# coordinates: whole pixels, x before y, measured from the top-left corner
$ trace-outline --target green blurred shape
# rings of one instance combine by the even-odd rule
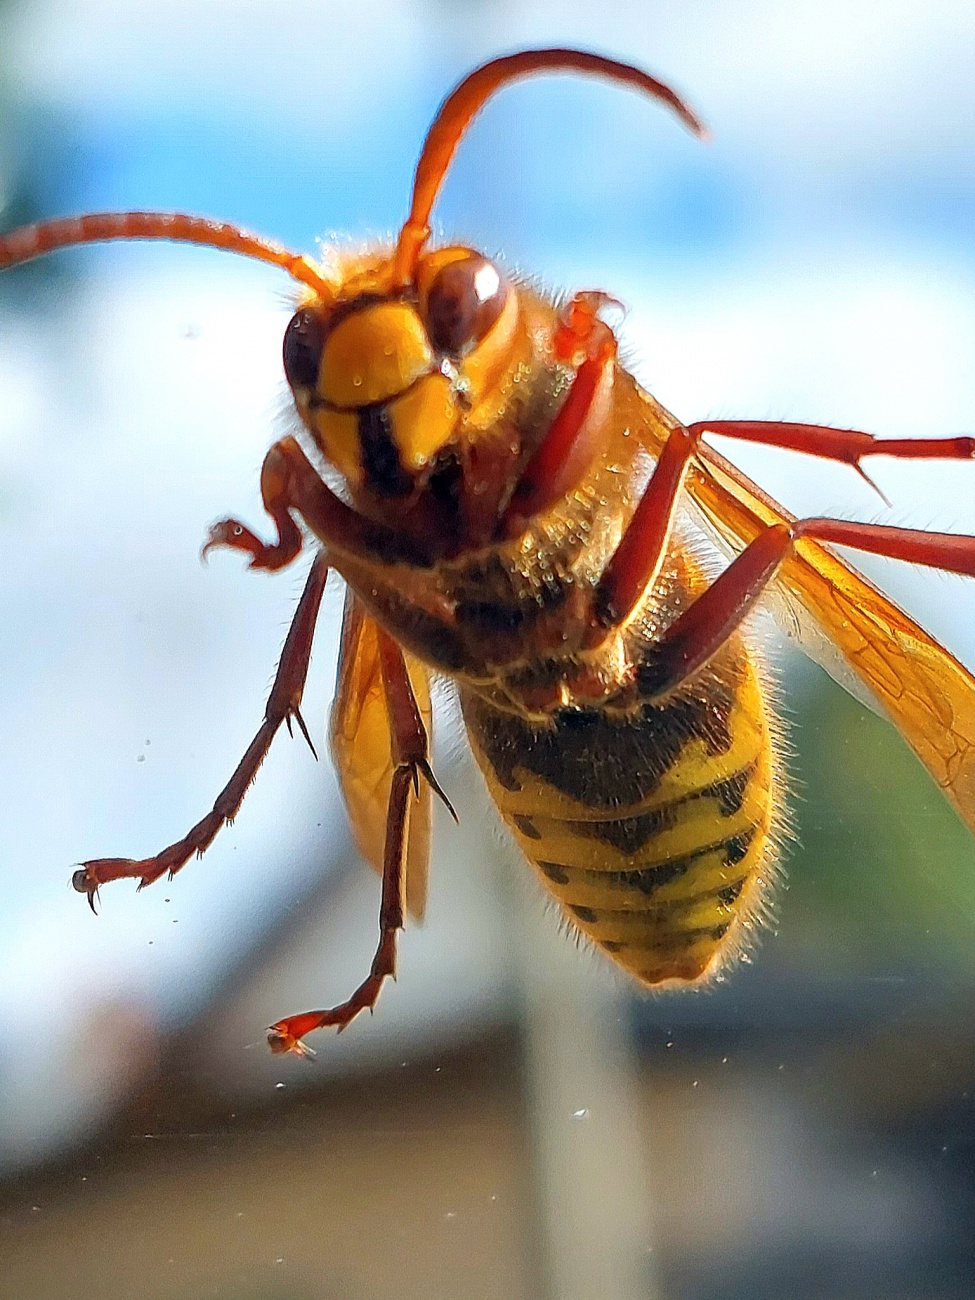
[[[780,902],[780,955],[802,952],[803,958],[858,972],[925,967],[975,971],[975,840],[895,729],[855,700],[820,671],[811,667],[794,672],[796,690],[785,694],[795,715],[790,732],[796,755],[790,766],[796,780],[792,802],[799,841],[789,855],[790,887]]]

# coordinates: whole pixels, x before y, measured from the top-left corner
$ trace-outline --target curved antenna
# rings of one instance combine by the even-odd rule
[[[410,213],[401,230],[392,266],[393,285],[402,288],[412,281],[420,251],[431,233],[428,222],[433,203],[461,138],[473,119],[494,93],[515,79],[543,71],[573,71],[601,76],[630,86],[645,93],[670,107],[697,136],[707,138],[707,129],[693,111],[670,87],[636,67],[584,51],[552,48],[524,51],[495,59],[475,69],[446,98],[427,134],[416,169]]]
[[[88,214],[75,218],[59,219],[27,226],[0,236],[0,269],[16,265],[64,247],[113,240],[161,240],[202,245],[225,250],[280,267],[327,301],[334,296],[334,287],[310,259],[292,253],[275,243],[249,233],[233,225],[184,214],[183,213],[137,212]]]

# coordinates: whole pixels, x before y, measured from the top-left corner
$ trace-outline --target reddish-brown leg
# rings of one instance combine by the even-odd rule
[[[264,544],[251,530],[235,519],[224,520],[212,526],[203,551],[204,556],[214,547],[226,547],[250,554],[252,568],[275,570],[287,565],[299,552],[302,542],[301,533],[291,514],[297,512],[317,538],[330,550],[347,552],[358,556],[373,555],[385,559],[403,559],[419,563],[429,563],[429,557],[417,553],[409,541],[399,538],[388,529],[365,518],[340,499],[326,484],[293,437],[286,437],[273,445],[266,454],[261,473],[261,490],[264,505],[278,529],[278,542]]]
[[[453,814],[453,810],[434,777],[428,759],[428,738],[416,702],[403,654],[396,642],[380,629],[380,661],[388,707],[395,772],[392,777],[387,815],[379,922],[380,938],[368,975],[347,1000],[329,1009],[311,1011],[287,1017],[268,1028],[268,1041],[273,1053],[293,1052],[307,1057],[314,1054],[302,1041],[305,1035],[317,1029],[334,1025],[341,1032],[362,1010],[373,1009],[386,978],[395,977],[397,932],[404,927],[405,879],[410,792],[418,793],[421,774]]]
[[[579,293],[568,306],[552,344],[557,360],[569,362],[582,355],[568,394],[540,444],[523,471],[498,527],[498,536],[505,539],[522,533],[529,520],[562,498],[576,486],[601,449],[612,387],[617,347],[612,329],[597,317],[599,309],[616,301],[599,292]]]
[[[812,518],[774,525],[759,535],[665,632],[654,645],[652,662],[641,671],[641,685],[649,694],[664,694],[674,689],[708,661],[749,614],[799,538],[809,538],[968,576],[975,576],[975,537],[936,533],[818,518]]]
[[[863,432],[816,425],[778,422],[728,420],[699,422],[672,430],[650,480],[617,549],[603,573],[596,594],[594,640],[599,640],[602,628],[617,626],[629,616],[644,592],[655,580],[665,553],[684,476],[704,432],[713,432],[843,462],[863,473],[859,462],[866,456],[883,455],[905,459],[975,459],[975,438],[965,436],[930,440],[919,439],[885,440]]]
[[[99,886],[111,880],[122,878],[137,878],[143,888],[167,872],[172,876],[195,854],[202,854],[224,824],[233,821],[279,727],[285,722],[290,732],[293,718],[314,752],[314,748],[299,709],[306,678],[315,628],[328,571],[326,553],[319,553],[314,560],[286,640],[266,707],[264,721],[230,780],[218,797],[211,811],[182,838],[153,857],[142,860],[111,858],[84,862],[71,878],[75,889],[86,894],[93,911]]]
[[[881,455],[907,459],[975,459],[975,438],[966,436],[932,439],[882,439],[862,431],[805,423],[770,421],[713,420],[693,423],[686,426],[689,433],[697,437],[707,432],[797,451],[823,458],[840,461],[858,468],[860,460],[866,456]]]
[[[716,420],[697,422],[687,426],[689,432],[699,437],[704,432],[716,433],[742,440],[789,449],[848,464],[889,504],[885,495],[863,469],[861,462],[867,456],[884,455],[902,459],[972,459],[975,455],[975,438],[965,435],[939,439],[881,439],[866,432],[814,424],[770,421]]]
[[[669,435],[649,481],[629,523],[597,586],[594,599],[594,640],[600,640],[603,630],[620,624],[635,607],[644,592],[655,581],[665,555],[684,478],[700,439],[679,425]]]

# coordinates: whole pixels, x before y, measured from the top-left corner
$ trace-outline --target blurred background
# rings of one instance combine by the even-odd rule
[[[0,276],[0,789],[0,1295],[15,1297],[506,1300],[960,1300],[975,1292],[975,844],[892,729],[773,637],[768,641],[790,727],[796,834],[777,924],[752,963],[706,994],[644,998],[567,938],[497,826],[445,695],[436,737],[437,768],[462,822],[438,821],[428,922],[402,939],[399,982],[341,1038],[319,1036],[315,1063],[269,1056],[263,1027],[284,1014],[340,1000],[365,973],[375,938],[379,883],[355,858],[328,763],[281,737],[234,826],[170,885],[106,888],[97,921],[67,885],[72,865],[90,856],[155,853],[208,809],[254,732],[303,574],[250,575],[232,554],[196,562],[207,524],[229,512],[264,528],[256,485],[263,452],[285,426],[279,341],[290,311],[289,286],[272,270],[200,250],[118,245],[73,251]],[[469,132],[436,210],[441,229],[556,287],[605,289],[627,302],[626,347],[641,380],[682,418],[746,416],[827,422],[893,437],[975,432],[975,19],[971,2],[675,0],[612,5],[411,0],[130,0],[0,0],[0,226],[98,208],[177,208],[236,221],[305,250],[336,237],[383,238],[403,219],[420,139],[445,92],[478,61],[524,45],[575,44],[634,61],[674,82],[713,128],[702,147],[653,104],[591,80],[543,77],[504,92]],[[720,448],[794,511],[975,532],[975,468],[871,464],[891,510],[850,471],[759,448]],[[975,587],[871,560],[862,566],[970,666],[975,665]],[[340,595],[329,593],[303,711],[318,739],[332,689]]]

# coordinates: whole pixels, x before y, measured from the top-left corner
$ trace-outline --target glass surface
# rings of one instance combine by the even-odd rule
[[[304,567],[268,579],[226,553],[195,561],[209,522],[231,513],[264,529],[257,480],[264,449],[289,426],[279,347],[293,298],[276,272],[203,250],[114,245],[73,251],[0,277],[0,783],[5,795],[0,842],[0,1295],[37,1297],[470,1300],[962,1300],[975,1277],[975,881],[973,840],[894,732],[762,625],[754,630],[780,684],[795,822],[775,923],[752,960],[707,993],[647,997],[567,938],[491,812],[449,698],[440,700],[435,765],[462,823],[437,815],[429,918],[402,938],[399,981],[341,1037],[319,1035],[314,1063],[269,1056],[263,1027],[285,1014],[343,998],[366,972],[375,938],[379,883],[356,859],[328,764],[280,737],[234,825],[171,883],[105,888],[96,920],[66,882],[79,859],[158,851],[205,811],[254,733]],[[685,420],[739,416],[819,421],[893,437],[975,432],[975,14],[969,0],[937,4],[691,2],[619,6],[338,2],[10,0],[0,6],[0,225],[101,208],[176,208],[227,219],[311,251],[317,239],[383,239],[404,217],[418,144],[442,96],[476,62],[525,45],[576,45],[628,58],[673,81],[713,128],[707,148],[638,96],[582,79],[544,78],[504,91],[468,134],[437,208],[438,229],[553,287],[604,289],[628,303],[624,355],[647,387]],[[891,508],[845,468],[721,439],[719,448],[792,510],[975,533],[975,466],[871,464]],[[972,584],[878,561],[861,566],[970,667],[975,660]],[[341,602],[328,594],[304,709],[318,748],[331,692]]]

